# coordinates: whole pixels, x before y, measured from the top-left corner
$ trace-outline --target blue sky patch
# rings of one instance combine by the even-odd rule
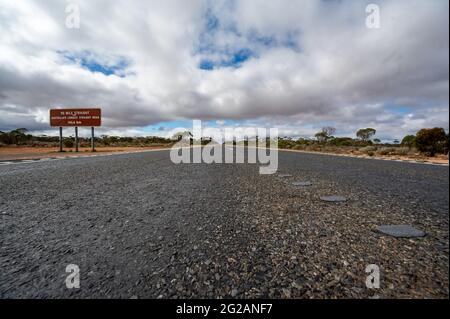
[[[67,60],[71,63],[78,64],[83,68],[88,70],[92,72],[98,72],[103,74],[107,76],[114,75],[121,77],[125,77],[124,71],[129,65],[129,61],[123,57],[119,57],[112,59],[112,61],[105,59],[102,61],[101,57],[95,56],[92,52],[88,51],[75,52],[65,51],[57,51],[57,53],[63,56]]]
[[[207,9],[203,16],[203,27],[198,39],[193,50],[193,55],[200,55],[199,69],[209,71],[220,68],[227,67],[239,68],[244,63],[251,58],[258,58],[261,52],[268,49],[278,47],[285,47],[299,52],[298,37],[301,32],[297,29],[288,31],[282,36],[277,36],[270,34],[261,34],[254,30],[250,31],[245,34],[241,33],[233,22],[227,21],[223,22],[211,9]],[[236,39],[237,43],[242,43],[242,47],[236,47],[231,42],[219,43],[215,41],[222,33],[227,34],[227,39]]]
[[[199,64],[199,68],[205,70],[212,70],[218,68],[224,67],[228,67],[239,68],[244,62],[253,57],[257,57],[255,53],[248,49],[242,49],[228,55],[228,57],[219,61],[215,61],[206,58],[201,60]]]
[[[210,60],[206,59],[205,59],[201,61],[199,65],[199,68],[203,70],[213,70],[214,68],[214,62]]]
[[[387,108],[389,109],[388,110],[394,113],[403,115],[411,112],[411,109],[409,107],[401,106],[391,106]]]
[[[143,131],[147,133],[154,133],[168,130],[173,129],[178,127],[182,127],[190,129],[192,129],[192,121],[190,120],[176,120],[172,121],[165,121],[150,125],[147,126],[143,128]]]

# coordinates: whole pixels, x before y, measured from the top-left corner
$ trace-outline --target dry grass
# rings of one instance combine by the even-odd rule
[[[397,146],[380,146],[374,145],[363,147],[345,146],[341,147],[322,145],[315,144],[317,145],[297,145],[292,148],[292,151],[296,151],[328,153],[347,156],[364,157],[410,161],[415,161],[439,164],[448,164],[448,156],[443,154],[436,155],[435,157],[428,157],[419,153],[416,149],[412,148]]]

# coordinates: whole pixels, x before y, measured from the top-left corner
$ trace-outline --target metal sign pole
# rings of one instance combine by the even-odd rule
[[[63,140],[62,131],[62,127],[59,127],[59,152],[63,152]]]
[[[92,152],[95,152],[95,148],[94,135],[94,127],[91,127],[91,146]]]
[[[75,127],[75,151],[77,152],[79,151],[78,140],[78,127]]]

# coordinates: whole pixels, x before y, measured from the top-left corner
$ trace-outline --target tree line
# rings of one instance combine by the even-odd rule
[[[348,137],[335,137],[336,128],[327,125],[315,134],[315,140],[301,138],[294,140],[290,137],[285,137],[279,138],[279,148],[293,148],[297,145],[311,145],[316,144],[340,147],[350,146],[363,147],[382,144],[380,140],[374,137],[377,131],[373,128],[362,128],[356,131],[356,139]],[[434,156],[439,153],[444,154],[448,154],[449,146],[449,134],[442,128],[434,127],[436,128],[424,128],[420,130],[414,135],[407,135],[400,141],[394,140],[392,144],[416,149],[420,152],[428,156]],[[177,133],[171,138],[166,138],[154,136],[140,137],[125,137],[102,135],[96,138],[96,144],[100,146],[137,146],[160,145],[172,144],[176,141],[188,136],[192,136],[189,131]],[[29,134],[27,128],[20,128],[5,132],[0,131],[0,145],[49,146],[57,146],[60,137],[43,135],[37,136]],[[65,147],[73,147],[74,141],[74,137],[66,137],[63,142]],[[79,137],[81,147],[84,144],[89,145],[91,139]]]
[[[44,147],[54,147],[58,145],[59,141],[59,137],[57,136],[35,135],[29,134],[27,128],[20,128],[5,132],[0,131],[0,147],[3,145],[29,146]],[[126,137],[102,135],[100,137],[96,137],[95,140],[97,146],[117,146],[121,147],[128,146],[147,146],[169,144],[174,142],[170,139],[156,136],[136,137]],[[63,138],[64,147],[69,148],[73,148],[75,140],[73,136]],[[79,137],[80,146],[90,146],[90,138]]]
[[[444,154],[448,154],[449,148],[449,134],[442,128],[424,128],[420,130],[414,135],[406,135],[401,141],[395,140],[391,143],[382,143],[380,139],[374,137],[378,131],[373,128],[362,128],[356,131],[356,139],[349,137],[335,137],[336,128],[327,125],[314,135],[315,140],[312,140],[301,138],[295,141],[288,137],[281,138],[282,147],[292,148],[293,144],[302,145],[307,145],[316,144],[334,146],[340,147],[345,146],[364,147],[372,145],[378,145],[401,146],[406,147],[410,149],[414,148],[421,153],[428,156],[434,156],[439,153]]]

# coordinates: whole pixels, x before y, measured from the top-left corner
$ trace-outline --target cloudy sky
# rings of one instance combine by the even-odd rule
[[[207,1],[199,0],[129,1],[0,0],[0,127],[2,131],[23,127],[39,133],[57,132],[48,125],[48,109],[55,107],[81,107],[100,106],[103,110],[103,133],[126,135],[171,135],[174,131],[192,126],[192,119],[201,119],[209,127],[234,126],[278,127],[282,135],[311,136],[323,126],[335,126],[339,136],[353,136],[358,127],[376,127],[380,139],[400,138],[423,127],[449,127],[449,0],[391,0],[383,1],[331,0],[279,1],[251,0]],[[380,9],[380,28],[367,28],[366,6],[373,1]],[[74,24],[74,5],[79,9],[80,19],[79,29]]]

